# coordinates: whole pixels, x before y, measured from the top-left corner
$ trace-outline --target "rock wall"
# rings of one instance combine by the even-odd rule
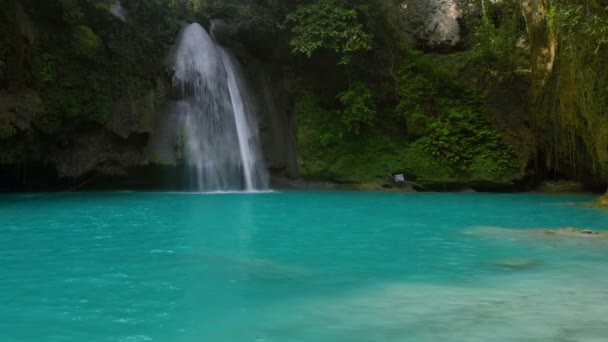
[[[423,48],[436,50],[445,49],[454,49],[462,42],[460,20],[463,14],[462,1],[456,0],[405,0],[402,5],[403,10],[407,21],[406,28],[407,33],[417,45]]]
[[[109,6],[91,7],[83,1],[82,14],[77,23],[65,22],[61,17],[48,21],[41,9],[56,11],[59,5],[33,3],[10,0],[0,10],[0,129],[0,189],[29,189],[34,182],[32,177],[22,177],[26,168],[35,168],[46,174],[37,176],[36,189],[61,183],[66,186],[94,177],[114,177],[112,182],[141,176],[141,169],[154,173],[153,168],[162,169],[164,173],[180,174],[178,152],[169,145],[165,150],[155,148],[163,138],[160,134],[159,125],[171,124],[170,110],[167,106],[172,90],[170,75],[162,66],[162,55],[155,69],[147,74],[135,74],[126,55],[120,51],[126,47],[111,46],[115,51],[109,52],[108,45],[120,43],[128,33],[131,20],[136,21],[139,14],[130,16],[118,1]],[[64,64],[87,63],[86,58],[94,58],[105,65],[113,75],[95,69],[109,80],[108,86],[112,86],[108,116],[102,120],[74,117],[62,112],[59,123],[49,113],[48,92],[69,81],[54,79],[53,69],[63,65],[47,65],[45,59],[39,57],[54,54],[36,38],[38,34],[44,34],[45,39],[67,40],[67,46],[58,49],[71,49],[73,44],[96,44],[96,56],[74,55],[75,61],[65,60]],[[256,105],[267,163],[274,174],[290,177],[297,177],[294,134],[295,120],[285,78],[280,69],[257,59],[240,46],[236,50],[245,69],[257,101]],[[116,41],[107,41],[109,36],[106,30],[114,30],[124,36]],[[61,94],[64,105],[70,106],[69,94]],[[148,182],[165,182],[157,177],[151,177]],[[90,15],[96,16],[94,25],[89,26]],[[81,101],[82,111],[88,110],[86,102]],[[59,126],[52,129],[48,128],[49,122]],[[86,37],[75,33],[87,31]],[[69,31],[75,29],[72,39]],[[89,68],[98,68],[94,63]]]
[[[263,148],[267,163],[272,175],[293,178],[298,178],[298,170],[295,131],[296,133],[296,118],[291,97],[287,90],[290,83],[280,71],[264,65],[257,61],[251,60],[246,68],[257,103],[257,115],[259,122]]]
[[[26,0],[9,0],[0,7],[0,164],[0,188],[16,176],[2,176],[3,170],[22,169],[22,164],[41,165],[57,179],[64,177],[77,180],[95,174],[129,178],[137,168],[160,165],[178,170],[178,147],[169,145],[163,150],[158,148],[159,142],[177,138],[159,136],[159,125],[170,125],[172,121],[167,104],[172,92],[171,78],[162,67],[162,57],[140,53],[154,47],[158,55],[168,52],[171,34],[164,45],[156,39],[146,39],[152,46],[144,46],[136,55],[153,61],[156,67],[135,73],[130,69],[142,62],[127,53],[133,45],[119,37],[138,36],[141,28],[150,27],[144,19],[141,26],[129,26],[131,22],[136,22],[140,13],[127,13],[125,9],[139,0],[116,2],[107,0],[101,8],[88,8],[89,14],[76,23],[62,22],[61,13],[46,19],[46,10],[63,2]],[[400,29],[415,47],[432,54],[425,55],[446,59],[439,63],[478,89],[485,106],[493,115],[494,122],[505,134],[517,151],[521,151],[522,164],[529,163],[540,150],[535,140],[546,139],[546,146],[553,146],[553,134],[549,134],[529,120],[537,110],[544,108],[548,93],[560,68],[561,41],[549,24],[549,0],[519,0],[512,2],[501,0],[401,0]],[[329,77],[321,65],[332,68],[332,76],[340,81],[351,76],[328,64],[332,56],[322,55],[312,62],[291,55],[289,37],[281,37],[280,29],[273,32],[239,29],[238,23],[212,22],[216,39],[233,51],[243,66],[256,101],[256,108],[267,165],[275,176],[298,178],[296,142],[296,114],[294,109],[295,67],[315,75],[325,83]],[[521,9],[521,31],[525,31],[517,47],[510,50],[490,45],[496,53],[520,53],[528,63],[505,70],[493,70],[491,65],[478,66],[479,56],[475,56],[469,18],[480,20],[484,6],[515,4]],[[55,118],[48,115],[54,96],[47,91],[68,84],[63,74],[51,75],[45,63],[54,61],[61,66],[81,63],[94,71],[100,65],[104,79],[98,89],[106,92],[78,102],[79,113],[60,113],[59,128],[52,131],[48,128]],[[109,99],[107,115],[101,119],[89,117],[87,111],[102,94]],[[60,34],[66,45],[49,52],[40,42]],[[68,58],[48,61],[39,57],[65,50],[77,51]],[[573,162],[555,153],[552,163],[564,168]],[[496,10],[491,19],[498,32],[500,24]],[[71,93],[63,94],[67,109],[71,109]],[[601,126],[573,118],[574,123],[592,127]],[[192,18],[171,18],[178,31],[180,22]],[[390,80],[379,75],[373,82],[388,84]],[[390,51],[392,64],[403,62]],[[564,115],[580,115],[574,110],[564,111]],[[389,109],[395,99],[383,100]],[[548,110],[547,117],[555,122],[552,110]],[[604,159],[594,158],[593,167]],[[578,174],[571,172],[566,177],[575,178]],[[85,44],[81,54],[77,44]],[[597,145],[605,150],[605,145],[600,140]],[[85,85],[98,81],[92,77]],[[154,26],[148,36],[159,30]],[[94,1],[82,1],[78,4],[90,4]],[[390,134],[388,129],[377,134]],[[580,164],[592,164],[585,159]],[[12,171],[5,174],[20,174]]]
[[[36,189],[53,188],[60,183],[69,186],[71,182],[79,182],[82,178],[92,174],[126,176],[131,169],[145,163],[143,149],[152,130],[152,123],[163,105],[166,95],[164,79],[160,78],[155,82],[132,78],[130,84],[123,84],[116,93],[120,94],[113,102],[108,119],[103,121],[88,121],[75,117],[59,123],[49,115],[49,102],[41,95],[47,90],[70,81],[59,79],[47,84],[40,78],[55,77],[56,68],[65,67],[60,64],[56,65],[44,64],[46,56],[51,56],[51,52],[46,52],[38,37],[54,37],[68,40],[82,38],[77,35],[58,36],[65,25],[60,20],[48,22],[42,21],[40,16],[47,14],[27,1],[28,7],[17,1],[10,1],[0,9],[0,107],[0,189]],[[64,64],[87,63],[80,55],[76,61],[66,60]],[[109,11],[106,19],[102,8],[100,20],[112,20]],[[50,129],[49,122],[59,125],[56,131]],[[86,29],[95,39],[99,38],[90,28]],[[94,57],[102,60],[106,58],[105,53]],[[87,110],[86,101],[82,101],[83,109]],[[29,12],[36,13],[36,21]],[[70,106],[71,98],[64,101]],[[31,177],[23,177],[26,172]],[[60,48],[70,49],[69,45]],[[91,64],[93,70],[97,65]],[[69,181],[64,183],[62,177]]]

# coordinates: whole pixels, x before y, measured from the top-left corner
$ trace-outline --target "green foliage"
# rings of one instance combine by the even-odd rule
[[[39,54],[36,60],[37,63],[34,66],[34,73],[38,81],[42,83],[43,86],[47,85],[51,86],[53,82],[57,81],[57,70],[59,69],[61,61],[59,57],[50,53],[45,52]]]
[[[62,12],[62,17],[65,22],[72,24],[77,24],[83,20],[84,16],[78,3],[78,0],[54,0],[60,8]]]
[[[327,170],[328,174],[332,180],[345,183],[353,183],[362,184],[387,181],[395,171],[401,170],[404,164],[404,160],[402,156],[403,147],[393,142],[391,138],[385,135],[379,134],[368,134],[359,136],[357,139],[350,139],[326,155]]]
[[[439,58],[399,46],[404,44],[399,33],[401,1],[304,0],[295,2],[272,0],[245,1],[231,0],[131,0],[121,2],[130,15],[125,23],[107,13],[110,0],[54,0],[36,3],[31,0],[32,14],[40,25],[36,43],[30,82],[43,98],[45,110],[35,116],[34,125],[44,132],[54,135],[91,124],[106,125],[115,98],[142,93],[163,70],[162,60],[178,33],[181,20],[189,20],[194,12],[213,18],[229,18],[242,30],[256,27],[277,28],[277,22],[289,33],[292,52],[310,57],[327,52],[332,58],[316,58],[314,65],[301,59],[282,56],[303,80],[296,100],[298,153],[304,176],[353,183],[365,183],[387,178],[391,173],[408,170],[424,180],[446,182],[478,180],[509,181],[516,171],[511,161],[513,154],[476,93],[464,85],[452,71],[442,67]],[[479,22],[476,50],[484,66],[504,70],[513,64],[505,52],[517,44],[522,33],[510,4],[492,6]],[[10,128],[0,127],[0,135],[12,134]],[[335,68],[335,56],[340,60],[342,68]]]
[[[202,9],[204,12],[211,13],[211,18],[228,18],[232,20],[237,20],[240,22],[246,22],[250,20],[254,20],[256,14],[253,9],[251,3],[244,3],[236,1],[205,1],[202,5]]]
[[[437,97],[437,92],[436,87],[429,78],[415,69],[415,63],[411,63],[401,68],[398,75],[398,82],[397,89],[399,100],[395,110],[396,114],[407,123],[408,133],[413,137],[422,137],[426,132],[426,128],[429,122],[429,118],[433,116],[435,111],[435,100]]]
[[[366,85],[360,82],[355,82],[349,89],[338,94],[338,98],[344,109],[340,112],[343,122],[346,127],[347,131],[358,134],[361,128],[371,123],[376,113],[376,107],[373,98],[373,93]]]
[[[76,49],[76,53],[85,57],[92,59],[98,57],[100,53],[103,53],[103,43],[100,37],[95,34],[90,28],[84,25],[80,25],[75,28],[73,33],[74,47]]]
[[[311,93],[304,93],[296,103],[296,111],[298,120],[297,129],[297,140],[301,171],[302,175],[307,178],[323,179],[348,183],[363,183],[370,182],[378,178],[385,178],[393,171],[399,168],[399,149],[388,136],[366,132],[356,136],[346,134],[344,123],[336,111],[328,108],[319,97]]]
[[[113,101],[127,94],[138,94],[151,85],[155,76],[163,70],[163,59],[178,33],[179,27],[178,9],[188,0],[133,0],[121,2],[129,14],[128,22],[124,22],[109,13],[109,7],[115,1],[105,0],[53,0],[48,2],[31,2],[27,8],[42,33],[37,36],[32,63],[30,82],[38,91],[44,101],[44,111],[36,114],[34,120],[35,127],[48,134],[55,135],[77,127],[83,123],[105,125],[111,113]]]
[[[499,181],[507,181],[517,173],[513,160],[513,155],[503,135],[496,127],[478,95],[469,86],[462,83],[436,60],[405,48],[402,53],[407,61],[399,69],[397,83],[399,99],[395,111],[398,116],[406,121],[409,137],[415,141],[407,150],[408,159],[416,161],[411,164],[411,172],[421,177],[447,179],[454,178]]]
[[[69,63],[71,57],[58,54],[41,53],[34,68],[34,74],[40,82],[40,92],[44,102],[45,108],[44,112],[37,114],[35,121],[38,128],[47,133],[57,133],[65,122],[78,120],[91,121],[104,124],[111,111],[112,101],[111,74],[105,69],[90,69],[79,63]]]
[[[589,44],[595,47],[595,51],[598,52],[600,48],[608,43],[608,8],[606,8],[606,4],[600,1],[568,1],[552,0],[549,12],[549,23],[563,41],[567,41],[580,38],[584,36],[591,38],[589,42],[578,42],[580,43]]]
[[[447,101],[439,118],[429,126],[426,147],[430,155],[445,162],[456,170],[483,178],[498,179],[512,175],[514,167],[512,161],[512,154],[505,142],[503,137],[489,120],[489,116],[481,108],[477,108]]]
[[[513,155],[500,132],[487,120],[487,116],[482,113],[477,113],[468,108],[456,108],[447,110],[438,119],[429,124],[426,135],[416,141],[405,150],[406,170],[418,176],[421,182],[439,182],[472,181],[510,182],[517,174],[517,170],[513,162]]]
[[[112,52],[120,62],[119,70],[126,86],[131,87],[131,79],[136,78],[146,79],[151,74],[158,74],[162,69],[163,65],[162,61],[169,49],[173,44],[180,29],[179,20],[178,2],[174,0],[133,0],[122,3],[130,15],[127,23],[120,28],[106,33],[105,38]]]
[[[407,147],[403,153],[403,158],[402,168],[406,171],[417,176],[418,183],[451,183],[457,181],[456,173],[454,169],[443,160],[430,155],[428,146],[432,144],[429,138],[423,137]]]
[[[528,58],[527,52],[522,45],[525,40],[526,34],[525,24],[522,19],[520,4],[516,1],[505,1],[497,2],[486,0],[477,0],[477,5],[481,10],[480,17],[471,19],[469,23],[472,32],[471,39],[474,53],[472,62],[477,68],[481,66],[492,72],[512,72],[522,65]]]
[[[300,6],[292,13],[288,15],[285,24],[293,35],[291,42],[294,53],[300,53],[310,57],[320,49],[328,49],[341,55],[340,64],[349,64],[352,53],[371,49],[372,35],[366,32],[361,24],[357,10],[349,7],[345,0],[320,0],[311,4]]]
[[[537,93],[541,94],[536,100],[533,111],[536,124],[543,138],[542,144],[546,152],[546,163],[549,168],[561,171],[584,180],[596,177],[604,181],[608,180],[608,99],[605,94],[608,87],[608,10],[604,2],[595,0],[579,0],[573,1],[551,0],[547,15],[548,19],[548,29],[558,47],[553,72],[547,84],[536,83],[532,85]],[[544,49],[542,45],[535,49]]]
[[[298,97],[295,107],[298,121],[298,140],[300,147],[308,153],[313,154],[328,147],[337,145],[344,139],[344,133],[340,123],[337,119],[336,111],[329,109],[324,105],[319,97],[310,92],[306,92]]]

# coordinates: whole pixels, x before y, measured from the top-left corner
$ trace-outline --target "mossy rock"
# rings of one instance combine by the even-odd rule
[[[103,42],[101,38],[96,34],[93,31],[90,27],[84,25],[80,25],[75,28],[73,33],[75,46],[77,53],[85,56],[91,58],[96,58],[103,48]]]
[[[599,207],[608,208],[608,193],[607,193],[595,201],[594,204]]]

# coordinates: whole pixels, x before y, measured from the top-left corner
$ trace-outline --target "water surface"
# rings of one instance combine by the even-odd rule
[[[346,341],[605,341],[608,331],[608,244],[595,239],[559,238],[521,238],[513,235],[487,234],[477,227],[500,227],[516,229],[578,227],[604,230],[608,212],[573,204],[592,200],[589,196],[358,193],[350,192],[302,192],[206,195],[197,194],[116,192],[102,193],[0,195],[0,342],[69,341],[165,341],[169,342],[238,341]],[[530,263],[519,267],[504,266],[514,259]]]

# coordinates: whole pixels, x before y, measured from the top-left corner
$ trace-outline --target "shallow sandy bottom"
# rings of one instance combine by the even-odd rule
[[[474,287],[468,286],[441,286],[429,284],[401,283],[385,284],[362,291],[325,297],[310,298],[282,303],[260,314],[269,318],[259,320],[273,323],[251,326],[256,341],[296,341],[300,340],[333,341],[528,341],[588,342],[608,340],[608,289],[599,284],[607,284],[608,278],[575,279],[546,274],[540,276]]]
[[[493,227],[478,227],[463,230],[463,234],[480,241],[489,240],[512,243],[517,246],[543,246],[565,257],[547,262],[534,259],[506,259],[488,260],[479,266],[496,273],[489,277],[442,284],[423,282],[387,282],[353,291],[316,297],[307,297],[279,303],[258,313],[260,320],[249,328],[247,333],[235,332],[224,338],[239,340],[266,341],[406,341],[429,342],[433,341],[560,342],[591,342],[608,341],[608,249],[603,248],[607,241],[604,237],[555,235],[544,234],[542,230],[522,230]],[[581,262],[580,253],[593,257]]]

